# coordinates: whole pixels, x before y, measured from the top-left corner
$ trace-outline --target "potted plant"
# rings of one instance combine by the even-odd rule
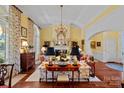
[[[91,61],[94,61],[94,57],[92,55],[90,58]]]
[[[28,46],[29,52],[33,52],[33,46],[31,45]]]
[[[30,49],[34,47],[31,45],[28,46],[29,50]]]

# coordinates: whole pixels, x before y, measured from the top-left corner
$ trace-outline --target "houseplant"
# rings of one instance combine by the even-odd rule
[[[29,52],[33,52],[33,46],[31,45],[28,46]]]

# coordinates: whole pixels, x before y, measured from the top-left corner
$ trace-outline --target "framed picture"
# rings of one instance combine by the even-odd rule
[[[91,44],[90,45],[92,49],[95,49],[96,47],[96,42],[95,41],[91,41]]]
[[[27,28],[23,27],[21,27],[21,36],[26,38],[27,36]]]
[[[77,46],[78,44],[78,42],[76,41],[71,41],[71,45],[73,46]]]
[[[101,42],[97,42],[97,47],[100,47],[101,46]]]
[[[50,45],[50,41],[44,41],[44,45],[47,47],[51,46]]]
[[[83,46],[85,42],[84,41],[84,40],[81,41],[82,43]]]

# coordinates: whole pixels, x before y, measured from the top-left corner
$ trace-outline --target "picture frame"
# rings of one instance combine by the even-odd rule
[[[27,38],[27,28],[23,27],[21,27],[21,36]]]
[[[50,46],[50,41],[44,41],[44,45],[48,47]]]
[[[85,41],[86,40],[82,40],[81,42],[83,46],[85,42]]]
[[[77,46],[78,44],[78,42],[76,41],[71,41],[71,46]]]
[[[100,47],[101,46],[101,42],[97,42],[97,47]]]
[[[95,41],[91,41],[91,44],[90,45],[92,49],[95,49],[96,47],[96,42]]]

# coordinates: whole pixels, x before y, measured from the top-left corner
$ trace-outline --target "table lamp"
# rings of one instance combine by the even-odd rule
[[[77,58],[77,60],[80,54],[79,49],[78,47],[77,47],[72,47],[72,49],[70,55],[78,57]],[[72,56],[72,58],[73,58],[73,57]]]
[[[50,59],[49,62],[49,66],[52,66],[52,58],[51,57],[55,55],[54,47],[48,47],[45,55],[50,57],[48,58]]]
[[[23,41],[22,44],[23,50],[24,48],[24,53],[28,52],[27,51],[28,45],[27,41]]]

